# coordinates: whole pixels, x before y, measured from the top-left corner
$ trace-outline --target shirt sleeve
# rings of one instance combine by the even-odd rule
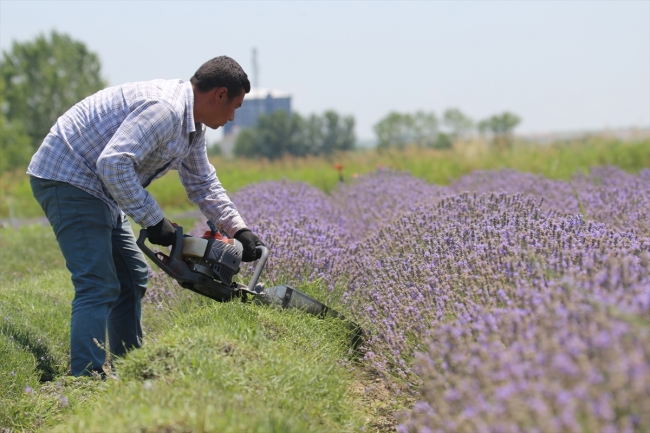
[[[180,179],[186,190],[188,198],[199,207],[203,214],[215,224],[219,230],[231,237],[238,231],[246,227],[246,225],[218,179],[215,168],[208,160],[205,139],[205,130],[196,140],[189,155],[183,160],[178,169]]]
[[[180,123],[174,111],[165,101],[147,101],[138,107],[130,113],[107,144],[97,160],[97,173],[110,194],[124,212],[142,227],[150,227],[163,219],[163,212],[151,194],[144,189],[140,182],[135,168],[144,161],[148,155],[162,145],[172,140]]]

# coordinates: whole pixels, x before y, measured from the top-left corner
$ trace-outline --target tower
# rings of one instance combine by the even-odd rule
[[[259,88],[258,75],[257,51],[257,50],[254,46],[252,52],[252,84],[254,88]]]

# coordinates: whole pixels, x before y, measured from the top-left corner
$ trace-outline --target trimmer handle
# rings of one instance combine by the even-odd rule
[[[256,286],[262,271],[268,258],[269,252],[267,246],[257,246],[256,250],[260,251],[260,257],[259,259],[252,277],[249,283],[248,288],[249,291],[254,292],[255,286]]]
[[[164,263],[150,248],[146,246],[145,241],[148,237],[148,233],[147,229],[141,229],[139,236],[136,242],[138,246],[143,252],[148,257],[159,267],[169,275],[173,275],[181,271],[185,268],[181,260],[183,237],[183,230],[181,226],[176,226],[176,238],[169,255],[169,263]]]

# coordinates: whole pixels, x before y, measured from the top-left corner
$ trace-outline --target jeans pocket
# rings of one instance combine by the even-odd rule
[[[52,227],[56,231],[60,221],[60,213],[59,213],[56,187],[63,184],[62,182],[31,177],[30,182],[32,189],[33,195],[43,210]]]

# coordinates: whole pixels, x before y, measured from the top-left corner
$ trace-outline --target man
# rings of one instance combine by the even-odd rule
[[[53,229],[69,270],[75,290],[71,321],[71,369],[74,376],[101,373],[106,353],[93,341],[104,342],[107,333],[111,353],[120,356],[130,349],[141,347],[141,300],[147,285],[147,264],[135,241],[127,215],[148,231],[150,242],[167,247],[174,242],[176,229],[163,213],[154,199],[145,189],[151,181],[162,176],[171,169],[177,170],[189,198],[223,232],[241,242],[244,247],[243,261],[254,261],[257,257],[256,246],[264,244],[247,227],[220,183],[206,153],[205,126],[215,129],[234,119],[234,113],[250,90],[250,82],[240,65],[229,57],[221,56],[204,63],[187,83],[180,80],[160,80],[132,83],[105,89],[79,102],[59,118],[32,159],[28,168],[33,194],[43,209]]]

